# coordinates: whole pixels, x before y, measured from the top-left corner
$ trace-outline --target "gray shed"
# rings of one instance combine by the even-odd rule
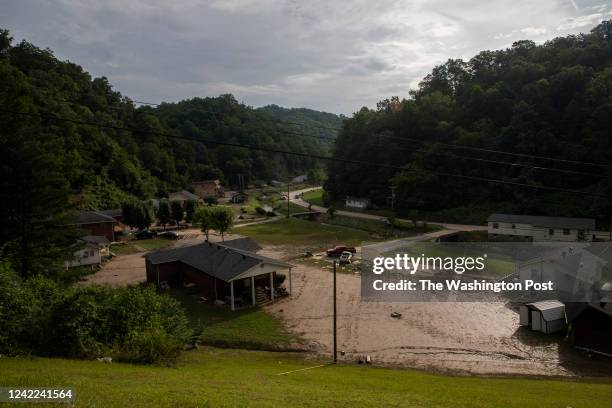
[[[565,306],[562,302],[555,300],[547,300],[527,304],[520,306],[520,324],[524,326],[529,326],[531,330],[538,331],[548,334],[555,333],[566,329],[567,326],[565,314]]]

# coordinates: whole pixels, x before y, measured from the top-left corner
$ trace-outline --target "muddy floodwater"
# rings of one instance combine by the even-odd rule
[[[519,325],[519,316],[510,306],[500,302],[490,303],[406,303],[360,302],[360,275],[340,272],[337,276],[338,290],[338,350],[346,353],[338,358],[351,363],[368,354],[375,365],[392,365],[443,372],[501,375],[571,376],[580,375],[594,375],[611,364],[591,360],[568,346],[561,335],[546,335],[529,331]],[[293,271],[293,296],[268,307],[270,311],[280,318],[290,330],[304,338],[316,353],[328,355],[332,352],[332,273],[323,261],[320,265],[298,265]],[[401,318],[390,317],[393,312],[401,313]],[[274,251],[266,250],[267,255],[273,255]]]

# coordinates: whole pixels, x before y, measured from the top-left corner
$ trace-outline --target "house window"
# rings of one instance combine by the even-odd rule
[[[516,225],[514,224],[512,224],[511,227],[512,229],[516,229]]]
[[[554,235],[554,229],[550,228],[552,229],[549,229],[549,234],[550,236]]]
[[[570,229],[566,229],[568,228],[564,229],[563,230],[563,235],[569,235],[570,233]]]
[[[497,229],[499,228],[499,224],[497,223],[493,223],[493,229]]]

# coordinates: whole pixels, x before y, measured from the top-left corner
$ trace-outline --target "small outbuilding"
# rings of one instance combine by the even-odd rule
[[[572,305],[572,313],[568,315],[568,321],[570,322],[569,339],[572,345],[579,349],[593,353],[612,357],[612,304],[608,303],[598,303],[588,304],[585,303]]]
[[[547,300],[532,303],[528,303],[520,306],[520,325],[527,326],[532,330],[537,331],[547,334],[555,333],[567,329],[565,310],[565,305],[561,302],[557,300]]]
[[[368,198],[362,198],[347,196],[345,200],[345,206],[346,208],[350,208],[361,209],[361,210],[369,208],[371,203]]]

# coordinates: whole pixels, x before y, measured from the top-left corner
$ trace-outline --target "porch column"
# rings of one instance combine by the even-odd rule
[[[289,268],[289,294],[292,295],[292,276],[291,272],[292,268]]]
[[[235,310],[234,299],[234,288],[233,281],[230,281],[230,296],[231,310],[233,311]]]
[[[274,272],[271,272],[270,275],[270,284],[271,296],[271,300],[274,301]]]
[[[255,280],[254,276],[251,276],[251,289],[252,301],[252,305],[256,305],[256,301],[255,284]]]

